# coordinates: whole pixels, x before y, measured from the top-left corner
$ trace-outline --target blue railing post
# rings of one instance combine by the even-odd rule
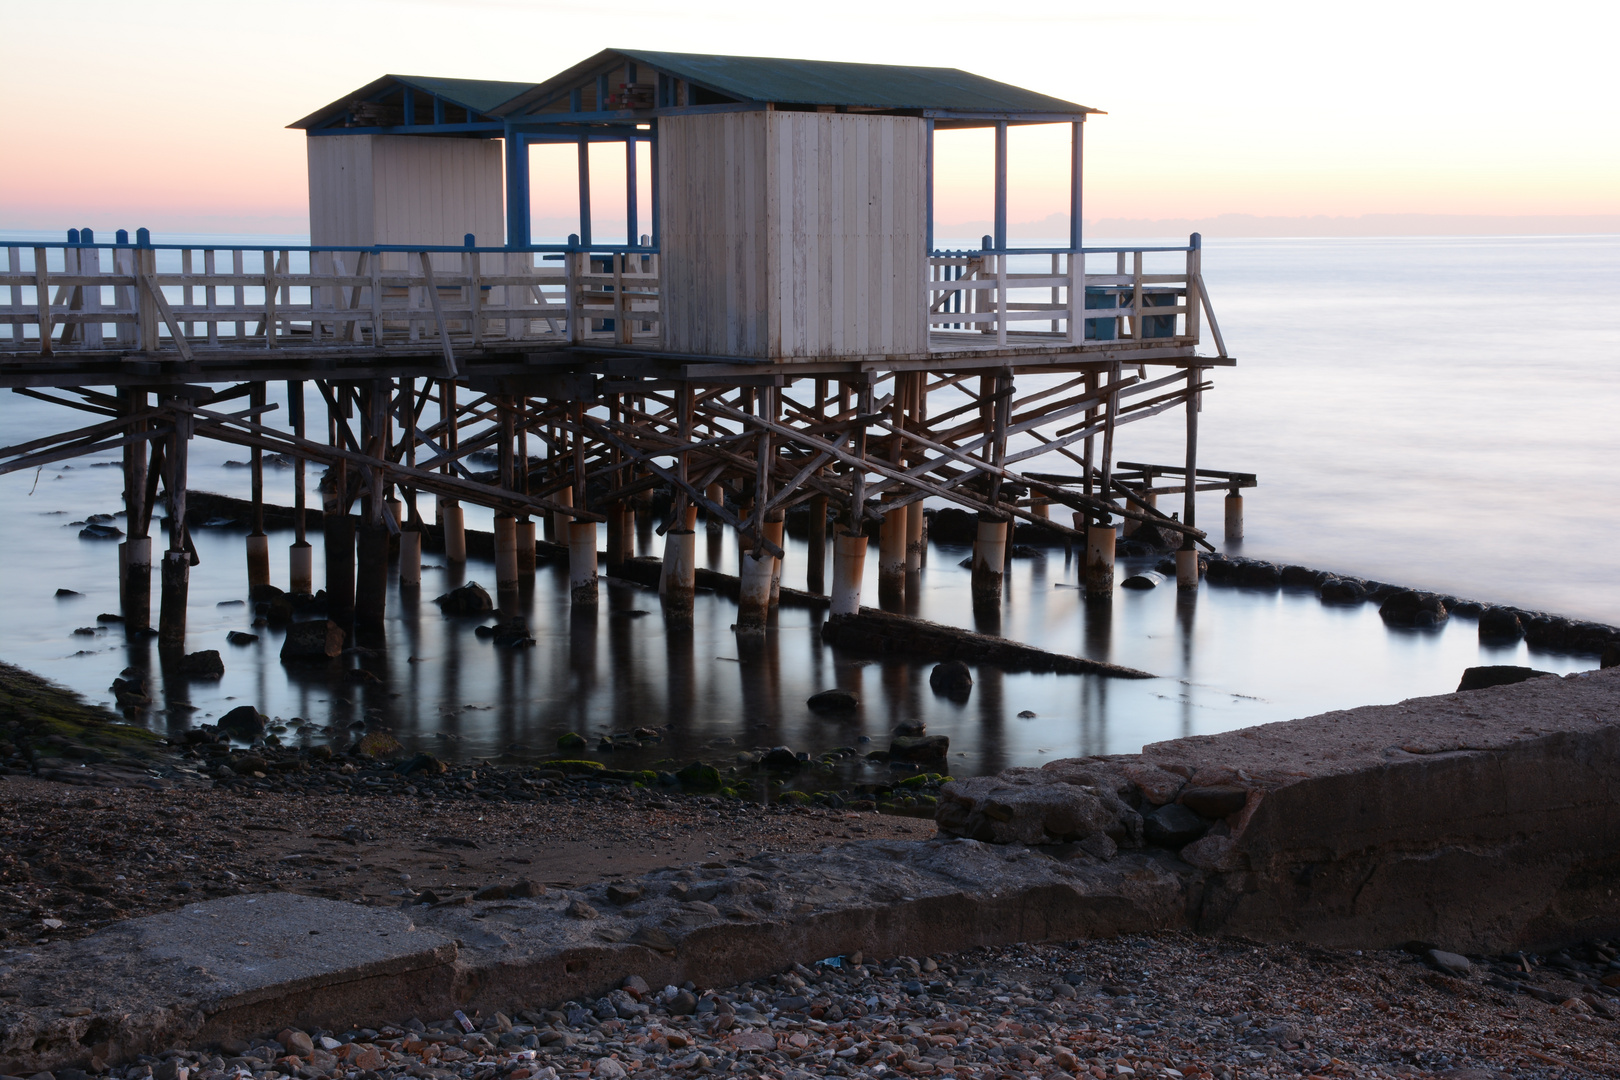
[[[67,229],[67,244],[71,245],[75,245],[79,244],[79,229]]]
[[[464,235],[464,246],[469,249],[472,249],[476,247],[476,243],[475,234],[469,233]]]
[[[95,241],[92,229],[85,227],[80,230],[80,242],[85,245],[93,245]]]
[[[149,228],[141,227],[136,230],[136,246],[142,248],[151,248],[151,237]]]
[[[127,230],[123,229],[118,229],[115,234],[115,243],[119,246],[129,246],[129,235]]]

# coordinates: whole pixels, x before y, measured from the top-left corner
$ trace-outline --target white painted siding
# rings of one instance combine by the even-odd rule
[[[769,233],[766,220],[765,144],[767,114],[759,112],[668,117],[659,121],[658,166],[659,170],[662,294],[666,349],[689,353],[754,357],[769,356],[766,268]]]
[[[666,344],[672,351],[783,359],[926,352],[925,289],[925,129],[919,118],[785,112],[750,112],[666,118],[660,122],[659,157]]]
[[[372,135],[306,137],[309,184],[311,245],[368,246],[376,242],[373,208]]]
[[[793,112],[769,113],[770,253],[772,355],[784,358],[926,353],[925,286],[926,267],[925,128],[920,118]]]
[[[502,148],[498,141],[405,136],[341,135],[307,138],[312,243],[318,245],[415,244],[461,246],[467,233],[474,233],[480,246],[498,246],[505,242]]]

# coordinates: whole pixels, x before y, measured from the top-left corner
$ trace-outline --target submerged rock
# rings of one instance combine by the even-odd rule
[[[1153,571],[1147,571],[1130,575],[1121,582],[1121,587],[1134,590],[1149,590],[1155,588],[1165,580],[1165,576]]]
[[[1439,625],[1449,617],[1449,612],[1440,596],[1430,593],[1422,593],[1412,590],[1400,590],[1389,595],[1380,606],[1379,613],[1386,623],[1395,626],[1420,628]]]
[[[844,712],[856,710],[859,705],[858,696],[850,690],[835,688],[819,692],[811,696],[806,703],[811,710],[817,712]]]
[[[937,664],[932,670],[930,676],[930,686],[935,693],[958,701],[964,701],[969,697],[973,684],[972,676],[967,664],[958,659]]]
[[[949,749],[949,737],[942,735],[918,735],[914,736],[897,736],[892,739],[889,751],[889,758],[893,761],[926,762],[936,761],[945,758]]]
[[[181,661],[178,670],[180,674],[188,677],[217,679],[223,677],[225,670],[221,656],[217,650],[205,650],[185,655]]]
[[[1333,604],[1360,604],[1365,598],[1365,591],[1360,582],[1350,579],[1329,577],[1320,584],[1319,595],[1323,602]]]
[[[217,725],[220,732],[245,742],[250,742],[264,735],[266,730],[266,718],[252,705],[243,705],[229,711],[220,718]]]
[[[436,598],[435,601],[445,615],[486,615],[494,610],[494,603],[485,589],[476,582],[470,582],[462,586]]]
[[[1500,641],[1507,642],[1516,641],[1524,636],[1524,630],[1518,615],[1514,610],[1503,607],[1489,607],[1479,613],[1478,635],[1481,641]]]
[[[334,659],[341,654],[344,642],[344,632],[341,627],[329,620],[308,621],[288,625],[280,657],[281,661],[324,661]]]

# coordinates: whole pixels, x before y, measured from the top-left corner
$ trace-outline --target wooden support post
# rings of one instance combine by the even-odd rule
[[[765,541],[784,551],[785,515],[781,509],[768,511],[763,527]],[[770,585],[769,608],[774,611],[780,607],[780,593],[783,570],[783,557],[772,557],[773,566]]]
[[[384,627],[390,547],[390,530],[385,519],[388,509],[385,503],[383,470],[375,466],[367,469],[362,523],[359,530],[354,601],[355,627],[378,632]],[[392,398],[392,382],[373,379],[362,395],[362,444],[373,458],[387,458],[389,443],[389,404]]]
[[[161,574],[161,592],[158,640],[160,651],[170,657],[183,654],[186,631],[186,610],[191,560],[187,545],[185,520],[188,449],[193,419],[189,414],[177,411],[174,415],[174,431],[169,437],[169,446],[166,454],[169,540],[168,549],[164,555]]]
[[[271,585],[268,539],[264,531],[264,517],[263,450],[256,447],[251,450],[250,465],[251,473],[252,527],[246,540],[247,572],[250,594],[256,598],[259,592]],[[250,390],[250,405],[256,408],[266,405],[266,385],[262,382],[254,382]]]
[[[1195,528],[1196,477],[1199,398],[1197,388],[1201,380],[1201,368],[1192,365],[1187,372],[1185,483],[1184,488],[1183,524]],[[1184,533],[1182,547],[1176,554],[1178,588],[1196,589],[1199,582],[1198,554],[1191,535]]]
[[[725,488],[719,481],[708,484],[705,490],[705,496],[712,504],[723,505]],[[707,529],[710,535],[719,535],[723,533],[724,523],[717,515],[707,513]]]
[[[141,631],[151,626],[151,576],[152,556],[149,529],[150,507],[147,503],[147,448],[144,441],[127,443],[123,449],[124,489],[127,540],[120,545],[120,598],[126,633]],[[148,431],[149,422],[138,418],[147,411],[148,395],[144,390],[127,389],[121,392],[126,415],[130,417],[130,435]]]
[[[536,524],[526,512],[518,516],[515,526],[515,547],[519,583],[532,583],[535,575],[536,563]],[[517,438],[514,466],[516,472],[517,490],[530,494],[528,447],[528,421],[524,419],[516,424]],[[518,397],[512,404],[519,418],[527,417],[527,401]]]
[[[355,530],[353,518],[349,514],[350,501],[347,462],[340,459],[330,473],[331,485],[324,503],[323,529],[325,550],[326,592],[329,619],[347,630],[353,622],[355,586]],[[329,445],[339,446],[338,430],[341,410],[346,402],[346,389],[336,384],[336,405],[329,398]]]
[[[294,528],[295,540],[289,551],[289,593],[308,595],[313,593],[313,548],[307,541],[307,524],[306,459],[300,454],[295,457]],[[305,437],[304,385],[302,380],[290,380],[287,384],[289,415],[294,435],[298,440]]]
[[[764,632],[768,618],[771,581],[775,559],[761,546],[756,545],[752,550],[744,550],[741,560],[738,612],[735,628],[739,633]]]
[[[1087,540],[1085,570],[1085,590],[1088,597],[1096,599],[1112,599],[1114,585],[1115,547],[1116,532],[1113,524],[1100,524],[1094,521],[1086,527]]]
[[[464,512],[458,500],[440,496],[438,504],[439,518],[444,534],[445,558],[450,563],[465,564],[466,558]],[[440,415],[445,427],[444,446],[450,455],[455,455],[459,445],[459,412],[457,404],[457,382],[448,378],[440,382]],[[452,466],[448,461],[441,470],[448,475],[452,472]],[[524,222],[527,223],[527,208],[524,208]],[[527,169],[525,164],[524,175],[526,185]]]
[[[807,590],[813,593],[824,593],[826,588],[825,570],[827,542],[827,521],[828,499],[824,494],[812,497],[809,503],[809,528],[807,542]]]

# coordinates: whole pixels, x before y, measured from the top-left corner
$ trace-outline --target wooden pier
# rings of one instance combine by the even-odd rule
[[[1114,529],[1146,523],[1180,534],[1196,585],[1197,490],[1252,486],[1253,478],[1198,467],[1197,415],[1213,369],[1231,365],[1202,276],[1201,247],[1086,248],[1080,240],[1082,128],[1089,109],[957,71],[610,51],[537,85],[385,77],[305,119],[311,162],[311,246],[252,248],[158,244],[143,230],[106,239],[80,229],[51,244],[0,240],[0,386],[89,415],[55,435],[0,449],[0,473],[121,448],[128,527],[120,563],[127,626],[149,626],[152,559],[161,567],[160,645],[182,649],[192,550],[184,529],[188,443],[205,437],[250,449],[253,504],[262,506],[264,453],[296,461],[296,539],[288,560],[290,592],[313,592],[307,465],[319,466],[328,617],[362,631],[381,628],[392,550],[404,588],[420,582],[420,535],[430,515],[443,531],[447,558],[465,560],[461,504],[494,510],[497,586],[504,605],[534,570],[536,532],[570,550],[573,604],[597,602],[598,526],[605,523],[608,570],[632,558],[633,512],[658,490],[670,496],[660,588],[669,618],[691,618],[697,515],[741,538],[738,632],[762,631],[785,579],[827,596],[834,616],[859,611],[869,528],[876,522],[882,606],[897,611],[925,556],[924,499],[978,513],[974,600],[998,601],[1012,522],[1034,522],[1075,537],[1097,556],[1093,592],[1111,592]],[[1073,133],[1072,235],[1062,248],[1016,249],[1006,241],[1007,129],[1025,123],[1068,123]],[[991,126],[996,135],[996,232],[973,251],[936,250],[933,235],[933,145],[937,129]],[[563,244],[531,242],[527,145],[547,140],[579,146],[580,229]],[[588,148],[604,140],[626,145],[628,234],[637,243],[593,243]],[[1186,461],[1177,467],[1116,462],[1130,425],[1166,413],[1185,415]],[[813,523],[806,567],[782,567],[784,514],[806,503]],[[650,230],[641,235],[635,170],[645,145],[654,171]],[[250,586],[272,584],[261,514],[247,553]],[[170,529],[159,558],[152,550],[153,507],[162,495]],[[318,388],[325,416],[304,416],[306,385]],[[471,455],[494,453],[496,476],[475,475]],[[267,384],[286,382],[286,411],[268,403]],[[1174,516],[1157,506],[1172,491],[1184,496]],[[479,244],[505,224],[505,244]]]

